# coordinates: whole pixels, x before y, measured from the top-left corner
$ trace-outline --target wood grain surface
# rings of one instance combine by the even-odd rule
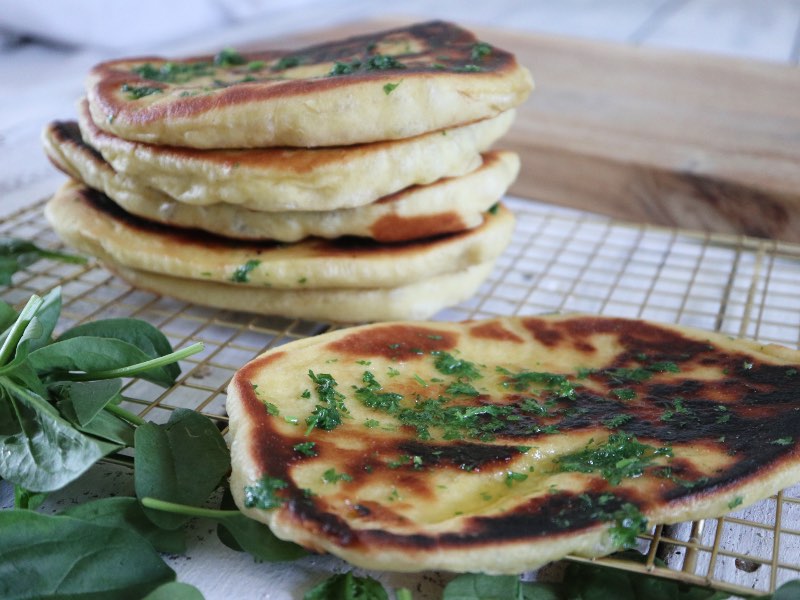
[[[523,170],[510,192],[519,196],[600,213],[624,220],[800,242],[800,71],[797,67],[769,62],[540,34],[476,29],[480,38],[514,52],[533,73],[537,89],[520,109],[513,129],[497,146],[513,149],[521,155]],[[401,25],[402,20],[357,22],[263,45],[291,47]]]

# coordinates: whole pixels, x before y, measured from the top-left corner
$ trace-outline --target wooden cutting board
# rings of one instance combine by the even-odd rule
[[[779,64],[546,35],[474,28],[481,39],[512,51],[532,71],[537,89],[520,109],[512,130],[498,146],[518,151],[522,160],[522,170],[511,194],[600,213],[621,219],[714,232],[737,233],[800,243],[800,68]],[[411,21],[393,20],[352,23],[312,34],[259,45],[291,47],[401,25]]]

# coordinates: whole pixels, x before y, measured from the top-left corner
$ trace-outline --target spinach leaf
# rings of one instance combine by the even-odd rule
[[[141,600],[203,600],[203,596],[201,592],[191,585],[179,582],[170,582],[160,586],[146,596]]]
[[[142,537],[126,529],[98,525],[68,516],[49,516],[26,510],[0,510],[0,539],[4,540],[0,547],[0,597],[9,600],[55,597],[76,599],[85,598],[139,599],[160,585],[175,579],[175,572],[167,566],[149,543]]]
[[[189,409],[175,409],[167,424],[146,423],[136,428],[135,441],[134,475],[137,498],[150,497],[171,502],[197,506],[205,502],[212,491],[217,488],[230,467],[230,458],[227,446],[220,432],[210,419]],[[163,528],[174,529],[183,525],[190,518],[183,515],[147,510],[146,514],[155,523]]]
[[[47,387],[52,396],[61,400],[61,405],[70,407],[70,414],[74,414],[76,424],[82,426],[89,424],[108,403],[118,400],[123,382],[119,379],[83,382],[57,382]]]
[[[59,341],[81,337],[93,337],[115,339],[127,342],[137,347],[150,358],[155,358],[174,352],[171,344],[161,331],[145,321],[128,318],[114,318],[94,321],[82,324],[63,332],[59,337]],[[177,363],[173,363],[163,368],[175,380],[180,374],[180,368]]]
[[[43,258],[54,259],[69,263],[80,264],[87,263],[85,258],[65,253],[43,249],[28,240],[8,237],[0,237],[0,284],[9,285],[13,274],[18,271]]]
[[[778,588],[771,596],[767,596],[764,600],[795,600],[800,597],[800,580],[794,580],[785,583]]]
[[[352,572],[348,572],[330,577],[304,594],[303,600],[388,600],[388,595],[381,583],[370,577],[355,577]]]
[[[36,350],[29,355],[30,364],[41,374],[51,379],[103,379],[121,376],[114,371],[149,361],[153,358],[131,343],[111,338],[83,336],[58,341]],[[156,367],[137,374],[141,378],[165,387],[173,386],[175,379],[165,367]],[[69,374],[76,371],[87,373],[87,377],[77,377]]]
[[[452,580],[445,588],[443,600],[522,600],[519,576],[490,576],[479,574],[463,574]]]
[[[109,497],[77,505],[64,510],[61,514],[99,525],[131,529],[149,541],[157,551],[174,554],[180,554],[186,551],[186,543],[184,531],[165,530],[158,527],[149,520],[137,499],[132,497]]]
[[[247,552],[258,559],[268,561],[286,561],[298,559],[309,553],[299,545],[277,538],[265,524],[239,513],[218,520],[217,534],[221,542],[233,550]],[[227,486],[220,505],[221,513],[234,510],[238,511]]]
[[[45,492],[57,490],[76,478],[103,456],[118,449],[119,446],[93,439],[79,432],[57,414],[54,408],[38,395],[17,385],[6,378],[0,377],[0,385],[4,389],[20,429],[14,433],[0,437],[0,476],[28,490],[36,492]]]

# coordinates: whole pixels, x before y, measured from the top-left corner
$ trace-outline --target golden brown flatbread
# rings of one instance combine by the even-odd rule
[[[180,278],[220,283],[231,287],[231,291],[244,287],[267,287],[277,289],[392,288],[449,273],[454,273],[496,259],[509,242],[514,224],[513,215],[500,204],[495,211],[486,213],[483,224],[467,231],[403,243],[385,244],[361,238],[339,238],[332,240],[313,238],[292,244],[233,240],[194,230],[181,230],[143,220],[126,213],[101,193],[74,182],[67,182],[45,206],[45,215],[58,235],[75,248],[101,259],[108,264]]]
[[[257,358],[236,372],[228,390],[233,468],[230,486],[238,505],[247,515],[267,523],[276,535],[315,550],[333,553],[360,567],[395,571],[445,570],[516,574],[571,553],[594,556],[610,553],[652,525],[717,516],[770,495],[800,479],[800,352],[673,325],[608,317],[554,315],[456,323],[395,322],[341,330],[281,346]]]
[[[166,194],[174,200],[194,205],[209,205],[223,202],[261,211],[327,211],[366,205],[415,184],[429,184],[442,178],[460,176],[474,171],[481,163],[480,153],[485,151],[508,130],[514,117],[514,111],[507,111],[496,117],[459,127],[396,141],[313,149],[277,148],[246,150],[201,150],[154,145],[128,141],[104,132],[94,125],[83,105],[80,121],[83,138],[118,171]]]
[[[414,186],[360,207],[327,211],[295,211],[265,212],[225,203],[200,206],[178,202],[159,191],[149,188],[136,178],[117,172],[90,146],[83,142],[75,122],[52,122],[43,131],[43,141],[46,152],[53,163],[66,174],[92,188],[103,192],[126,211],[149,220],[177,227],[199,229],[231,238],[293,242],[309,237],[337,238],[343,236],[362,236],[385,242],[407,241],[469,229],[482,224],[486,210],[491,208],[506,191],[519,171],[519,159],[515,153],[495,151],[484,154],[482,164],[472,172],[457,178],[447,178],[425,186]]]
[[[87,95],[93,121],[101,128],[120,137],[148,143],[205,148],[245,148],[283,146],[311,147],[363,143],[405,138],[489,118],[520,104],[533,88],[530,73],[507,52],[477,40],[473,34],[452,24],[435,21],[286,52],[238,53],[226,50],[215,56],[177,60],[149,57],[109,61],[94,67],[87,80]]]

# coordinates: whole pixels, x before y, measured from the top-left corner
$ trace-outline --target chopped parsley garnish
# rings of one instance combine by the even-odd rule
[[[277,406],[273,403],[266,401],[265,400],[264,404],[268,414],[271,416],[277,416],[281,413],[280,412]]]
[[[527,479],[529,475],[522,473],[518,473],[513,471],[509,471],[506,473],[505,482],[506,486],[510,488],[516,482],[523,481]]]
[[[517,391],[528,391],[534,386],[540,386],[549,391],[553,392],[556,397],[563,398],[574,399],[576,393],[574,384],[567,379],[564,375],[546,372],[524,371],[517,373],[513,373],[502,367],[497,367],[497,371],[505,375],[508,378],[501,384],[505,387],[511,387]]]
[[[247,71],[257,71],[263,69],[266,65],[265,61],[261,60],[257,60],[251,61],[247,64]]]
[[[489,214],[496,215],[499,211],[499,203],[494,203],[488,210]]]
[[[315,383],[318,396],[323,403],[316,405],[315,410],[305,419],[308,426],[307,435],[315,427],[328,431],[334,429],[341,424],[342,420],[341,412],[348,412],[344,404],[344,395],[335,389],[338,384],[330,374],[316,374],[310,369],[307,376]]]
[[[158,87],[146,86],[133,86],[129,84],[125,84],[121,87],[121,91],[127,94],[130,99],[136,100],[154,94],[163,93],[163,89]]]
[[[793,441],[793,437],[789,436],[785,437],[784,437],[773,440],[770,443],[774,445],[787,446],[791,445]]]
[[[624,503],[621,508],[613,513],[613,518],[615,523],[609,530],[613,543],[619,548],[630,548],[635,546],[637,536],[646,530],[648,521],[635,505],[628,503]]]
[[[467,382],[454,382],[448,386],[444,393],[451,395],[461,395],[472,396],[472,397],[480,395],[479,391],[475,389],[473,385]]]
[[[477,42],[472,46],[471,51],[471,60],[478,61],[491,54],[492,50],[491,46],[487,43],[483,42]]]
[[[202,61],[185,63],[181,62],[166,62],[158,68],[149,63],[146,63],[130,70],[144,79],[172,83],[184,83],[194,78],[213,75],[214,69],[214,64]]]
[[[336,61],[328,75],[335,76],[351,74],[360,71],[388,70],[393,69],[403,69],[407,66],[392,56],[376,54],[363,61],[357,59],[347,62]]]
[[[474,363],[462,359],[458,359],[446,352],[442,351],[433,351],[431,354],[435,356],[434,365],[439,372],[446,375],[451,375],[460,378],[471,379],[478,379],[482,377],[480,372]]]
[[[601,421],[604,426],[608,428],[613,429],[618,427],[628,422],[633,419],[633,416],[629,414],[619,414],[612,417],[607,417]]]
[[[743,497],[739,496],[737,496],[731,500],[728,504],[728,508],[730,509],[734,509],[736,507],[740,506],[743,502]]]
[[[296,444],[293,447],[294,450],[299,453],[307,456],[314,457],[318,455],[315,448],[316,444],[317,443],[309,441]]]
[[[278,495],[277,492],[288,487],[287,483],[281,479],[266,475],[253,486],[245,486],[244,491],[244,505],[248,508],[257,508],[267,510],[275,509],[284,504],[286,500]]]
[[[382,392],[382,387],[371,372],[365,371],[362,376],[362,381],[365,385],[359,388],[355,388],[354,396],[366,406],[374,409],[392,413],[397,411],[403,399],[402,394],[391,392]]]
[[[386,95],[390,94],[399,86],[401,82],[397,82],[399,83],[387,83],[383,86],[383,90]]]
[[[261,261],[256,259],[252,259],[236,268],[236,269],[231,277],[231,281],[239,283],[245,283],[250,281],[250,273],[261,264]]]
[[[297,56],[285,56],[278,60],[270,69],[274,71],[279,71],[295,67],[301,64],[301,58]]]
[[[325,483],[336,483],[340,481],[344,481],[349,482],[353,480],[353,479],[349,474],[345,473],[338,473],[334,468],[330,468],[323,473],[322,478]]]
[[[599,471],[602,476],[613,485],[618,485],[624,478],[633,478],[641,476],[646,468],[652,465],[658,456],[672,456],[671,448],[667,447],[658,448],[645,444],[640,443],[634,436],[630,436],[624,433],[616,433],[609,436],[606,442],[596,445],[592,439],[584,449],[575,453],[562,456],[556,460],[559,470],[565,472],[580,472],[589,473]]]
[[[636,393],[634,389],[628,388],[620,388],[616,389],[612,389],[610,393],[616,397],[621,400],[631,400],[636,398]]]
[[[244,64],[248,61],[238,52],[231,48],[225,48],[218,53],[214,58],[214,65],[222,67],[235,66]]]
[[[380,422],[374,419],[368,419],[364,422],[364,426],[368,428],[374,428],[380,426]]]
[[[465,73],[474,72],[478,72],[483,71],[483,68],[477,65],[473,64],[468,64],[455,68],[454,71],[459,72],[467,72]]]

